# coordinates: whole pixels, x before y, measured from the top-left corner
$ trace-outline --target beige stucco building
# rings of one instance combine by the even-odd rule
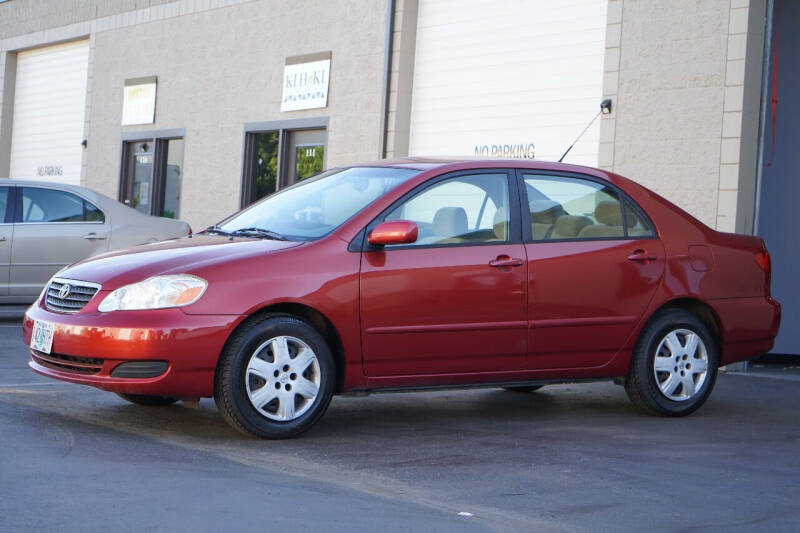
[[[411,155],[457,155],[557,159],[597,112],[600,99],[611,98],[613,111],[593,124],[571,151],[566,161],[607,168],[645,184],[717,230],[763,234],[775,258],[774,286],[779,298],[792,301],[800,290],[779,263],[791,264],[797,252],[782,237],[800,228],[776,218],[781,202],[800,194],[792,180],[795,71],[799,44],[790,29],[800,18],[794,3],[777,0],[601,0],[502,2],[481,0],[106,0],[4,0],[0,10],[0,176],[62,180],[89,186],[150,214],[182,217],[199,230],[252,201],[323,168],[364,160]],[[800,318],[800,310],[789,305],[786,316]]]

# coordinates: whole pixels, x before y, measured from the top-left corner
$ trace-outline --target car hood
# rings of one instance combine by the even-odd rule
[[[112,290],[124,285],[137,282],[152,276],[163,274],[189,273],[216,264],[272,253],[299,246],[304,243],[299,242],[244,238],[230,238],[219,236],[195,235],[106,253],[75,263],[57,275],[69,279],[92,282],[101,284],[103,290]]]

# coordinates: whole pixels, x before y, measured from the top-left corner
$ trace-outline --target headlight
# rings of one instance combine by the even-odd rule
[[[110,312],[118,310],[133,310],[156,309],[185,306],[196,302],[202,295],[207,287],[207,282],[199,277],[186,274],[164,275],[152,277],[140,282],[118,288],[105,297],[98,307],[99,312]]]

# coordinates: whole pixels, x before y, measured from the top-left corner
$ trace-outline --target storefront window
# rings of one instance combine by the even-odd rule
[[[282,129],[250,132],[246,133],[245,158],[242,193],[242,206],[246,206],[281,189],[320,173],[325,170],[327,132],[325,127]]]
[[[254,195],[256,199],[264,197],[276,191],[277,187],[278,167],[279,132],[275,131],[255,135],[257,138],[256,144],[257,158],[255,166],[254,187]]]

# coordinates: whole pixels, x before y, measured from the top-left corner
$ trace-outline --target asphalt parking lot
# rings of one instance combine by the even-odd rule
[[[798,531],[800,519],[800,372],[782,371],[721,375],[710,401],[697,414],[681,420],[643,416],[630,405],[622,388],[609,383],[552,386],[529,395],[495,389],[335,398],[324,420],[302,438],[288,441],[260,441],[241,436],[224,423],[211,400],[204,399],[196,410],[179,404],[168,408],[135,407],[106,392],[44,379],[27,370],[27,351],[21,342],[18,322],[3,322],[0,331],[0,531],[143,531],[279,531],[293,528],[324,531]]]

